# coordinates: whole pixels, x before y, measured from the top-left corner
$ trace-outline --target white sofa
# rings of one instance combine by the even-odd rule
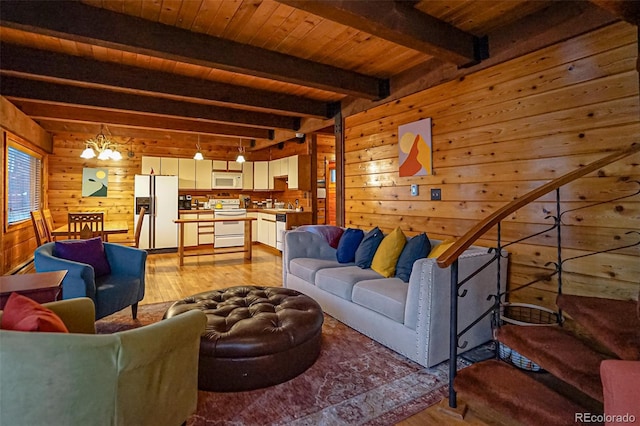
[[[425,258],[415,261],[408,284],[396,277],[384,278],[371,269],[362,269],[354,264],[342,264],[337,261],[336,252],[323,237],[315,233],[295,230],[285,233],[283,252],[283,285],[301,292],[315,299],[326,313],[393,350],[426,367],[431,367],[449,358],[450,268],[443,269],[437,266],[436,259]],[[497,266],[495,262],[471,279],[461,290],[467,290],[466,296],[459,299],[458,327],[462,330],[491,307],[492,302],[487,300],[487,295],[496,293]],[[487,248],[472,246],[459,257],[459,276],[461,280],[488,262],[493,256]],[[467,342],[461,353],[492,339],[490,316],[487,316],[461,337],[460,343]],[[507,258],[502,258],[501,289],[506,287]],[[440,241],[430,240],[432,247]]]

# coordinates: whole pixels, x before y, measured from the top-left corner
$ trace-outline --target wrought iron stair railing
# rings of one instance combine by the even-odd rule
[[[562,293],[562,273],[565,262],[580,258],[640,245],[640,240],[618,247],[593,252],[583,255],[562,259],[562,242],[561,237],[562,217],[575,209],[561,211],[560,188],[607,165],[623,159],[640,151],[640,143],[634,143],[629,148],[616,152],[555,179],[531,191],[497,210],[481,221],[460,238],[441,255],[437,259],[438,266],[442,268],[451,267],[451,288],[449,362],[449,407],[457,408],[456,393],[453,385],[457,370],[457,360],[458,348],[466,348],[466,342],[460,343],[462,336],[475,325],[488,315],[496,315],[499,311],[501,302],[506,295],[530,286],[540,281],[557,275],[558,285],[558,292]],[[458,330],[458,298],[466,296],[466,292],[463,288],[476,274],[498,260],[503,254],[503,250],[510,245],[518,243],[556,229],[556,240],[558,257],[553,263],[555,267],[547,276],[537,278],[509,291],[500,289],[500,275],[507,272],[500,270],[500,262],[497,262],[496,294],[487,296],[494,299],[493,306],[461,331]],[[546,219],[553,219],[553,224],[541,231],[503,245],[501,238],[501,221],[518,210],[554,190],[556,194],[556,216],[548,215]],[[458,257],[467,249],[495,227],[497,229],[496,246],[488,249],[495,254],[492,259],[475,272],[461,280],[458,271]],[[634,193],[602,202],[590,204],[579,208],[583,209],[639,195],[640,189]],[[640,234],[636,231],[631,231],[626,234]],[[559,317],[562,322],[561,312]]]

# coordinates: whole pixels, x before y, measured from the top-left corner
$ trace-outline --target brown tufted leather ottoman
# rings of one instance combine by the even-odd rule
[[[314,363],[320,352],[323,315],[321,307],[310,297],[291,289],[272,287],[239,286],[201,293],[176,302],[164,314],[165,319],[193,309],[202,310],[207,316],[207,328],[201,339],[200,350],[198,388],[207,391],[242,391],[256,389],[281,383],[299,375]]]

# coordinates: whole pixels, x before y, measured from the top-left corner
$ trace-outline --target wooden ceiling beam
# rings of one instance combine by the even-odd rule
[[[223,147],[231,147],[235,153],[239,143],[238,138],[226,138],[215,136],[184,133],[171,131],[123,127],[122,126],[107,126],[105,133],[112,137],[129,138],[136,139],[134,138],[168,141],[174,141],[181,145],[192,144],[195,153],[195,144],[199,142],[203,144],[208,143]],[[90,135],[94,136],[102,131],[101,125],[96,123],[87,123],[65,122],[43,119],[37,122],[48,132],[53,134],[66,133],[81,135],[83,136]],[[250,140],[244,140],[243,145],[248,145]]]
[[[388,96],[388,86],[385,80],[280,53],[146,20],[90,6],[74,1],[25,1],[3,0],[0,24],[5,27],[123,51],[259,77],[370,99],[378,99]]]
[[[327,118],[329,113],[327,103],[285,94],[222,83],[129,66],[86,59],[62,54],[2,43],[0,47],[0,67],[2,72],[7,75],[34,77],[47,81],[63,81],[88,87],[114,88],[124,91],[179,100],[207,103],[214,105],[258,111],[310,117]]]
[[[487,40],[463,31],[443,21],[421,12],[413,7],[412,3],[389,1],[364,1],[342,0],[321,1],[309,0],[276,0],[279,2],[324,18],[365,32],[375,36],[438,58],[445,62],[450,62],[460,66],[467,66],[488,58]]]
[[[2,96],[23,99],[38,100],[70,105],[79,105],[88,107],[137,112],[147,114],[162,115],[179,118],[202,119],[219,123],[232,123],[239,125],[272,129],[277,128],[293,130],[298,130],[300,123],[300,118],[233,109],[201,104],[149,97],[90,88],[79,87],[18,78],[10,76],[2,76]]]
[[[153,129],[231,137],[237,137],[253,139],[269,139],[274,133],[267,129],[228,125],[199,120],[180,119],[176,118],[144,115],[133,113],[64,105],[56,105],[48,103],[10,99],[18,108],[34,120],[42,120],[82,123],[95,123],[145,129]]]
[[[640,2],[636,0],[635,1],[623,0],[590,0],[591,2],[604,9],[610,12],[624,20],[636,26],[640,25]]]

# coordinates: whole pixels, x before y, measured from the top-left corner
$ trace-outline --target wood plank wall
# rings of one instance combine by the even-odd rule
[[[345,164],[346,185],[345,194],[346,224],[367,230],[378,225],[386,233],[399,225],[409,236],[425,230],[431,238],[442,239],[460,236],[498,207],[554,178],[640,140],[638,73],[635,67],[638,54],[637,27],[619,23],[404,98],[349,117],[346,121]],[[640,194],[633,198],[568,214],[564,218],[563,240],[565,258],[585,254],[584,249],[604,250],[638,241],[639,236],[624,233],[640,229]],[[565,265],[564,288],[565,293],[625,299],[638,297],[640,270],[640,250],[639,246],[570,262]],[[584,200],[603,201],[638,190],[639,184],[626,181],[640,181],[640,155],[635,155],[609,166],[562,189],[562,209],[569,209],[586,205]],[[432,117],[434,176],[398,177],[398,125]],[[555,236],[545,235],[534,240],[508,247],[511,257],[509,280],[511,289],[549,271],[545,264],[556,256]],[[521,210],[502,224],[502,239],[512,241],[548,226],[547,214],[556,210],[552,194]],[[510,300],[554,306],[553,279],[514,294]],[[429,201],[430,188],[442,189],[442,201]],[[410,184],[419,184],[419,197],[410,197]],[[484,239],[480,245],[495,244],[495,240]]]

